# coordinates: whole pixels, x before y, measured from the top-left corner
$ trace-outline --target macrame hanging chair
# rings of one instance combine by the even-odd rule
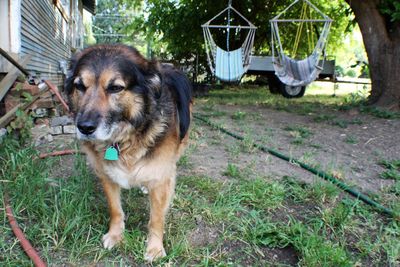
[[[306,86],[315,80],[319,75],[323,68],[325,57],[326,45],[332,21],[329,17],[320,11],[317,7],[307,0],[296,0],[279,14],[270,21],[272,34],[272,48],[273,64],[276,76],[279,78],[282,83],[291,86]],[[300,33],[305,23],[323,23],[323,26],[317,42],[311,54],[306,58],[299,60],[291,58],[284,52],[278,25],[286,23],[299,23],[295,41],[294,50],[297,50],[300,38]],[[294,6],[300,2],[303,2],[302,12],[302,17],[299,19],[287,19],[281,18],[283,14],[287,13]],[[323,18],[312,19],[305,16],[305,11],[307,7],[313,10]],[[308,44],[311,44],[310,38],[308,36]]]
[[[229,1],[228,7],[223,10],[206,23],[202,25],[208,62],[211,72],[220,80],[227,82],[232,82],[239,81],[247,70],[250,64],[251,54],[254,42],[255,32],[257,28],[231,5],[231,1]],[[229,39],[231,30],[241,31],[242,30],[249,30],[244,41],[240,48],[234,50],[230,50]],[[218,29],[225,29],[227,37],[226,40],[226,45],[227,49],[225,50],[219,47],[214,40],[210,30],[211,28]],[[231,12],[233,12],[245,21],[247,25],[231,25]],[[227,12],[227,24],[225,25],[212,24],[212,22],[225,14]]]

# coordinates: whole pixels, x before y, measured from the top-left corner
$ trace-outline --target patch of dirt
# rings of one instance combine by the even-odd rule
[[[296,252],[294,248],[290,246],[282,248],[274,248],[262,247],[255,252],[257,253],[252,253],[246,252],[245,247],[240,241],[230,241],[226,240],[222,246],[224,254],[229,255],[229,259],[236,265],[243,266],[296,266],[299,260]]]
[[[76,156],[74,155],[66,155],[64,156],[55,158],[54,160],[59,161],[55,164],[53,164],[53,168],[50,169],[48,178],[51,179],[57,179],[61,178],[63,179],[67,179],[73,175],[75,174],[75,170],[74,165],[75,167]]]
[[[393,180],[382,179],[380,175],[385,169],[378,164],[382,160],[391,160],[400,159],[400,120],[381,119],[355,112],[347,112],[327,110],[325,114],[334,117],[334,121],[315,122],[314,118],[319,114],[299,115],[282,111],[278,111],[264,107],[219,105],[214,109],[226,112],[225,116],[211,117],[211,121],[221,124],[226,128],[234,132],[249,136],[258,143],[274,149],[283,154],[291,156],[310,165],[314,165],[362,191],[378,193],[394,183]],[[196,140],[191,141],[195,146],[194,151],[187,156],[194,167],[183,172],[205,175],[218,179],[227,179],[225,172],[229,163],[236,165],[250,176],[254,175],[268,177],[274,179],[280,179],[284,176],[291,176],[308,183],[320,178],[297,166],[266,153],[255,150],[246,151],[236,139],[212,129],[195,119],[195,130],[198,136]],[[287,127],[298,127],[305,128],[311,133],[307,138],[303,138],[300,144],[294,144],[294,134]],[[239,120],[232,119],[232,115],[239,111],[246,113],[246,118]],[[201,106],[197,105],[195,111],[201,110]]]
[[[32,138],[34,141],[37,150],[41,153],[48,153],[65,150],[72,149],[77,149],[77,142],[74,134],[69,134],[51,135],[50,133],[51,131],[49,126],[43,125],[36,125],[32,130]],[[74,168],[76,156],[74,155],[64,155],[66,156],[52,158],[52,160],[57,161],[49,171],[49,178],[67,178],[72,176],[74,172]]]
[[[196,217],[195,218],[197,226],[194,230],[189,233],[188,232],[188,237],[187,239],[189,243],[192,247],[203,247],[208,245],[214,243],[219,235],[218,228],[214,226],[210,226],[205,223],[201,218],[200,216]]]
[[[293,247],[289,246],[288,247],[280,248],[271,248],[263,247],[262,250],[263,254],[265,255],[264,258],[269,259],[269,264],[271,264],[271,266],[280,266],[284,265],[291,266],[297,266],[297,264],[299,260],[296,251]]]

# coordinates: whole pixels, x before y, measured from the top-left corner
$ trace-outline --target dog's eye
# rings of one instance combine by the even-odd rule
[[[80,83],[76,83],[78,84],[75,84],[75,88],[80,91],[84,92],[86,90],[86,86],[85,88],[84,84]]]
[[[110,85],[109,87],[108,85],[107,91],[110,93],[117,93],[123,90],[124,88],[124,86],[118,85]]]

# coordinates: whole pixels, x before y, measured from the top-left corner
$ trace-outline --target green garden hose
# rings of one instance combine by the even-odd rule
[[[399,221],[400,215],[396,213],[391,209],[387,208],[358,191],[350,187],[346,184],[338,180],[331,175],[323,171],[314,168],[296,159],[287,156],[277,151],[256,143],[252,143],[254,147],[264,152],[269,153],[279,158],[298,165],[302,168],[330,182],[346,192],[367,204],[373,207],[381,212],[394,218]],[[198,114],[194,114],[193,117],[216,129],[240,141],[244,140],[243,137],[224,128],[212,122],[203,116]]]

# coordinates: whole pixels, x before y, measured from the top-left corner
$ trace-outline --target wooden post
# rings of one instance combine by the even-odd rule
[[[17,78],[20,74],[21,73],[19,69],[13,66],[13,67],[10,68],[9,71],[5,77],[1,80],[0,85],[0,102],[13,84]],[[30,55],[25,55],[22,59],[20,63],[21,66],[24,66],[31,60],[32,56]]]

